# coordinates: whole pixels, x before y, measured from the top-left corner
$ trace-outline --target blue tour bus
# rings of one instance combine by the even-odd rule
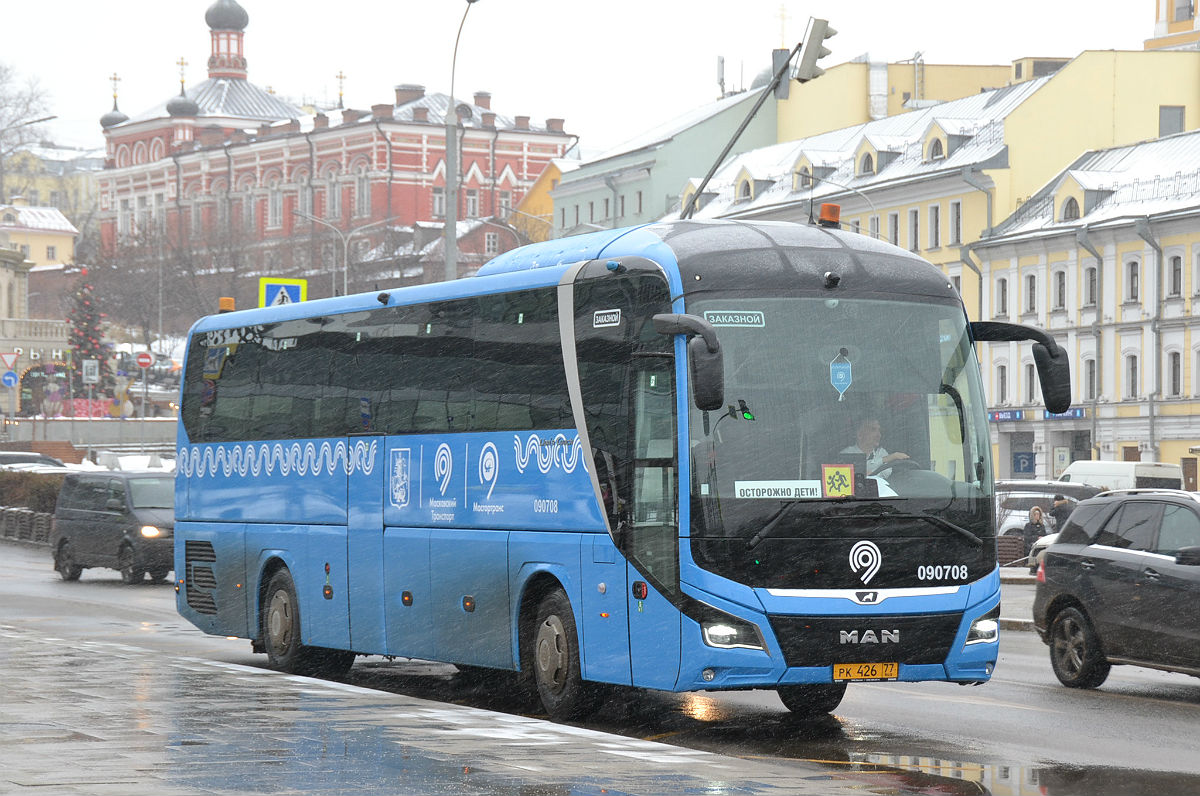
[[[499,256],[468,279],[208,316],[190,330],[179,420],[175,570],[179,613],[207,633],[248,638],[274,667],[297,673],[343,674],[358,654],[391,655],[518,671],[532,682],[550,716],[572,719],[595,708],[601,683],[670,690],[776,689],[787,707],[802,714],[833,710],[851,680],[985,682],[997,661],[999,598],[989,433],[974,341],[1033,340],[1048,407],[1062,412],[1070,401],[1065,352],[1043,333],[1013,324],[969,324],[957,293],[936,267],[901,249],[837,229],[772,222],[680,221],[607,231],[527,246]],[[864,424],[876,437],[857,445]]]

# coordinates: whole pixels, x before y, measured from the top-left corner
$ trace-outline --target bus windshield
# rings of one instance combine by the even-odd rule
[[[991,453],[980,380],[964,314],[958,305],[894,300],[740,296],[736,298],[695,298],[688,309],[716,326],[724,353],[726,408],[720,412],[690,412],[692,471],[692,537],[743,538],[752,548],[767,536],[856,536],[876,526],[891,533],[979,540],[993,534],[986,505],[991,492]],[[885,524],[868,521],[871,516],[890,518]]]

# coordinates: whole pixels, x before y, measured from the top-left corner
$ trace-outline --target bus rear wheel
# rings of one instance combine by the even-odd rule
[[[534,681],[543,706],[553,719],[561,721],[579,720],[593,713],[599,705],[600,691],[596,684],[585,682],[581,677],[580,653],[573,611],[566,595],[560,590],[555,590],[542,599],[538,606],[532,642],[532,657]]]
[[[260,610],[260,629],[263,646],[271,667],[289,673],[319,677],[341,677],[352,667],[355,655],[348,651],[306,646],[301,643],[301,623],[299,603],[293,580],[288,569],[279,569],[270,579]]]
[[[784,705],[794,714],[805,716],[815,716],[831,712],[837,708],[845,693],[847,686],[845,682],[826,684],[810,684],[779,686],[776,691]]]

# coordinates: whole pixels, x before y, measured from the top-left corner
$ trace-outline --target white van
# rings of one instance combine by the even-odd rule
[[[1081,460],[1069,463],[1059,480],[1087,484],[1108,489],[1157,488],[1182,489],[1183,483],[1182,468],[1176,464],[1153,462]]]

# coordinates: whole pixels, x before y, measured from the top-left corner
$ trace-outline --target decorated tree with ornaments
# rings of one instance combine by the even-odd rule
[[[70,326],[68,342],[72,352],[72,390],[76,396],[87,395],[87,386],[83,382],[83,361],[94,358],[99,364],[99,381],[92,386],[93,396],[110,395],[115,384],[106,349],[102,340],[101,323],[103,316],[98,310],[93,294],[93,287],[85,267],[81,272],[79,281],[67,319]]]

